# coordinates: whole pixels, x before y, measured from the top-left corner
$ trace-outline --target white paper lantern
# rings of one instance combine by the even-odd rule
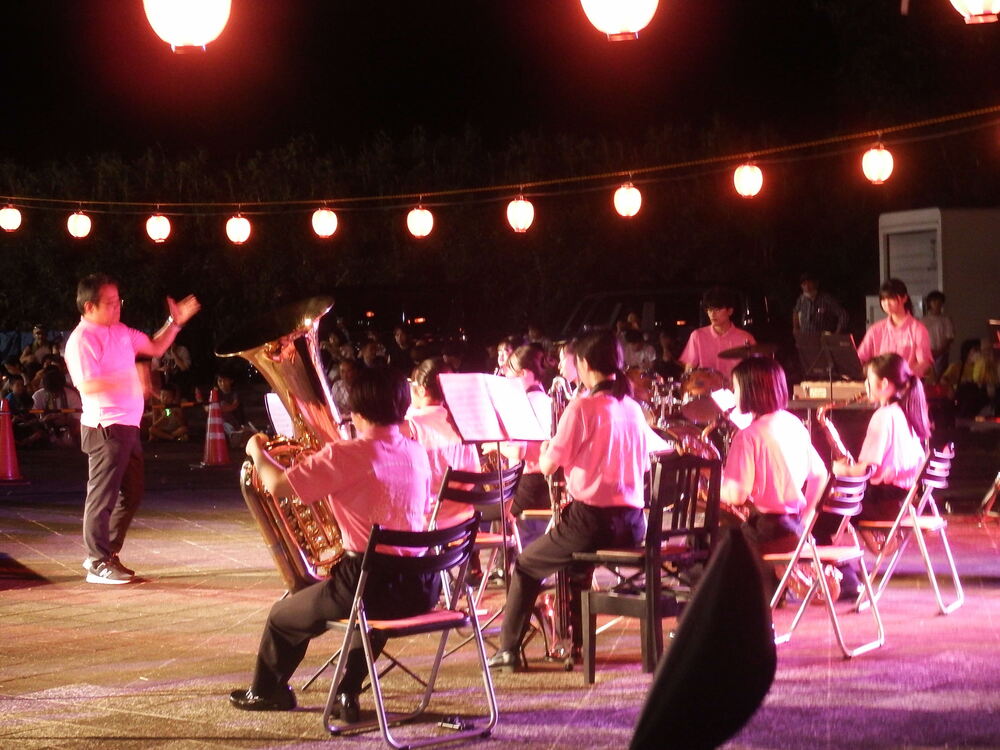
[[[204,51],[207,44],[213,41],[222,33],[229,19],[231,8],[231,0],[142,0],[148,21],[157,35],[171,46],[172,51],[179,53],[198,51]]]
[[[734,172],[733,178],[735,189],[742,197],[751,198],[757,195],[762,188],[763,182],[763,177],[762,170],[756,165],[750,163],[746,163],[736,168]]]
[[[613,202],[616,212],[621,216],[627,218],[634,217],[640,210],[642,203],[642,197],[641,193],[630,181],[621,185],[614,193]]]
[[[164,242],[169,237],[171,230],[171,224],[168,218],[161,214],[154,214],[147,219],[146,226],[146,231],[151,240],[155,243],[159,244]]]
[[[581,0],[583,9],[591,23],[599,30],[606,34],[610,41],[621,41],[638,39],[638,32],[647,26],[655,13],[658,5],[658,0]]]
[[[966,24],[988,23],[997,22],[1000,14],[1000,0],[951,0],[952,5],[963,15]]]
[[[4,231],[11,232],[15,231],[20,227],[22,220],[21,212],[12,205],[8,205],[0,210],[0,226]]]
[[[508,204],[506,212],[508,221],[513,230],[517,233],[525,233],[532,223],[534,218],[534,211],[533,204],[522,196],[519,196]]]
[[[321,238],[328,238],[334,235],[338,227],[338,219],[335,212],[327,208],[319,208],[312,213],[312,226],[316,235]]]
[[[248,219],[239,214],[230,217],[226,224],[226,233],[230,241],[234,244],[243,244],[249,239],[251,232],[251,225]]]
[[[884,147],[882,143],[878,143],[864,154],[862,158],[862,170],[866,177],[874,184],[882,184],[890,177],[894,166],[892,154]]]
[[[421,238],[428,236],[431,232],[433,228],[433,216],[431,212],[420,205],[409,212],[406,220],[408,229],[414,237]]]
[[[91,231],[92,227],[91,218],[81,211],[69,215],[67,222],[67,229],[71,236],[80,239],[87,237]]]

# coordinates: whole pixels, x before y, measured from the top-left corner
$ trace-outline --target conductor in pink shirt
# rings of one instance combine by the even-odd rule
[[[164,324],[151,338],[142,332],[124,325],[120,320],[122,302],[117,281],[103,273],[87,275],[77,285],[77,306],[83,317],[66,342],[65,360],[74,385],[79,390],[82,403],[81,428],[81,448],[89,457],[89,473],[83,520],[83,532],[87,555],[83,565],[89,583],[124,584],[133,580],[134,572],[118,560],[126,533],[141,501],[144,482],[143,455],[138,426],[144,410],[144,393],[136,367],[136,356],[161,357],[171,345],[182,328],[201,308],[194,295],[177,301],[170,297],[165,298],[169,314]]]

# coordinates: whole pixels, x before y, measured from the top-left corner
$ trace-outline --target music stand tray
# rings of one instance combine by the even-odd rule
[[[860,381],[864,380],[864,372],[852,334],[796,332],[795,339],[805,379],[816,378]]]

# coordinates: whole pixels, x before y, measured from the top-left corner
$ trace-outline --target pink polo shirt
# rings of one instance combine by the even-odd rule
[[[425,450],[417,443],[401,435],[397,425],[375,427],[371,437],[331,443],[287,470],[286,477],[297,495],[308,505],[329,497],[333,512],[342,532],[345,550],[361,553],[365,550],[372,525],[377,523],[386,528],[407,531],[426,530],[426,511],[430,479],[430,467]]]
[[[431,472],[429,500],[425,511],[429,517],[432,513],[443,477],[449,467],[461,471],[479,472],[481,468],[478,452],[474,444],[465,444],[451,422],[447,408],[442,405],[430,405],[422,407],[411,407],[406,416],[414,438],[427,452]],[[436,523],[439,528],[447,527],[472,516],[474,509],[470,505],[445,501],[438,511]]]
[[[632,398],[626,396],[620,401],[602,391],[596,395],[572,400],[562,415],[554,437],[548,444],[546,457],[565,469],[568,491],[573,500],[599,507],[621,506],[640,508],[644,505],[643,490],[644,474],[649,468],[647,428],[641,408]]]
[[[718,356],[721,351],[737,347],[756,344],[754,337],[749,333],[733,326],[725,333],[719,336],[710,325],[693,330],[680,357],[680,361],[695,368],[710,368],[718,371],[728,378],[739,361],[738,359],[723,359]]]
[[[876,410],[871,418],[858,459],[859,463],[872,465],[875,469],[869,483],[895,486],[908,490],[917,479],[925,454],[922,442],[909,426],[904,413],[898,403],[891,403]]]
[[[150,347],[150,338],[145,334],[120,323],[109,326],[97,324],[81,318],[80,323],[71,333],[65,345],[64,356],[73,383],[80,389],[82,405],[81,425],[93,428],[115,424],[138,427],[143,413],[144,401],[143,390],[136,368],[136,351]],[[109,381],[107,387],[89,394],[83,392],[82,384],[95,377]]]
[[[761,513],[784,514],[802,513],[807,503],[803,489],[809,479],[814,483],[826,481],[828,474],[821,457],[813,446],[808,432],[802,422],[790,412],[781,410],[758,417],[745,429],[739,431],[734,435],[727,457],[723,473],[723,494],[726,499],[748,499]]]
[[[906,359],[912,370],[916,370],[917,363],[931,364],[933,360],[927,328],[919,320],[908,314],[900,326],[893,325],[889,317],[875,323],[868,330],[858,348],[858,355],[863,363],[885,353],[895,352]]]

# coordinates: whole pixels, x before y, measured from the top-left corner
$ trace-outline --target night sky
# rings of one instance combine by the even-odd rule
[[[914,0],[910,16],[901,17],[896,0],[762,0],[752,3],[721,0],[665,0],[638,42],[611,44],[589,24],[577,0],[436,0],[430,3],[362,2],[351,0],[234,0],[230,25],[205,55],[177,56],[151,32],[139,0],[34,0],[5,4],[0,41],[0,64],[6,88],[0,157],[22,162],[110,151],[132,154],[153,146],[185,153],[202,148],[220,156],[235,156],[280,144],[297,135],[315,134],[321,142],[350,149],[379,131],[405,135],[418,126],[433,134],[458,132],[469,126],[497,145],[521,131],[630,137],[669,122],[697,128],[717,117],[737,128],[773,127],[792,140],[898,121],[904,115],[891,109],[901,91],[935,91],[934,101],[915,99],[910,110],[917,116],[992,103],[966,65],[985,72],[982,45],[996,52],[997,27],[966,28],[947,0]]]

